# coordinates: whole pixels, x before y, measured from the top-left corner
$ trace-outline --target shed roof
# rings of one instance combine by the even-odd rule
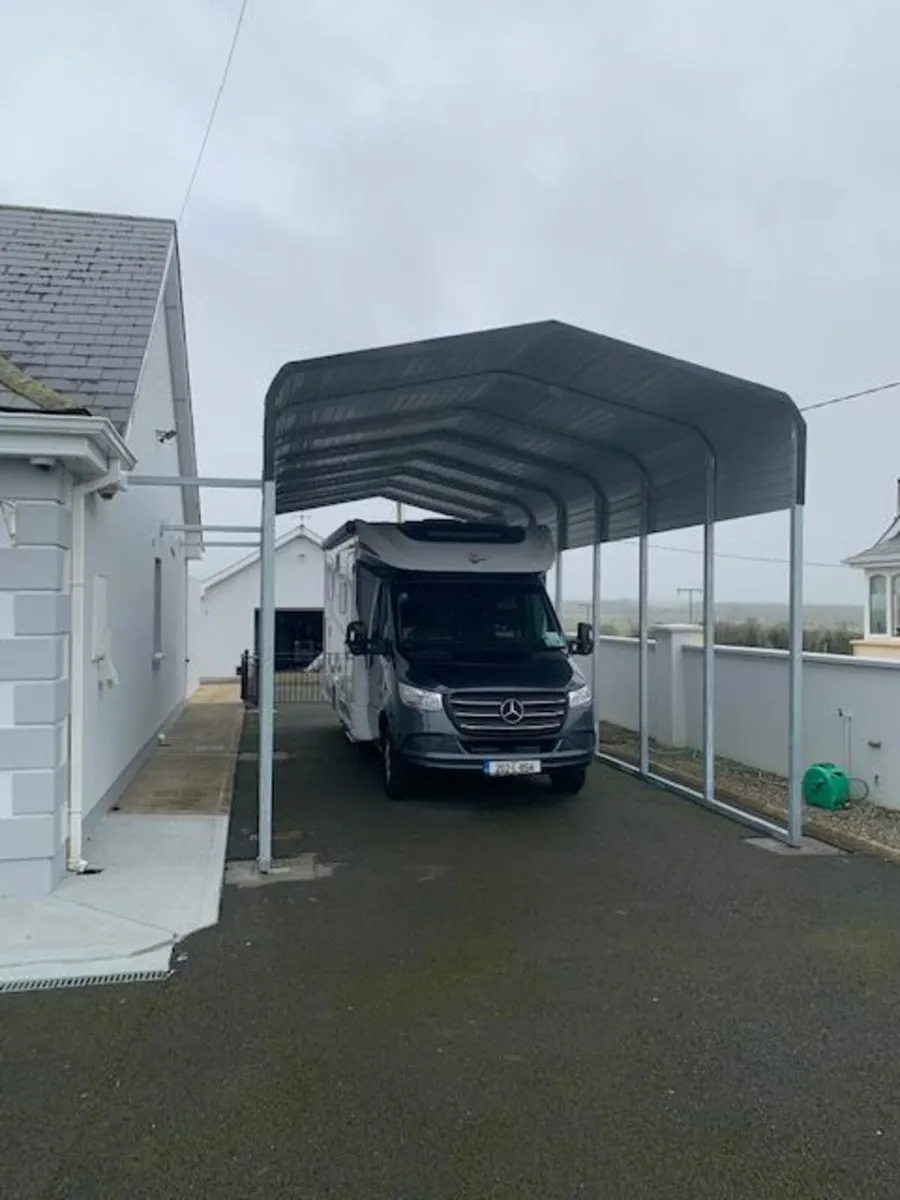
[[[0,380],[0,407],[28,410],[58,409],[60,400],[73,402],[71,407],[109,418],[121,433],[127,425],[175,237],[175,222],[163,219],[0,206],[0,358],[13,366],[4,370],[7,386]]]
[[[266,398],[265,478],[275,481],[279,513],[380,496],[458,517],[561,522],[560,538],[563,549],[640,534],[644,490],[649,500],[647,533],[701,524],[706,513],[706,471],[714,459],[716,474],[716,520],[730,519],[783,509],[803,500],[805,484],[805,422],[787,394],[553,320],[289,363],[275,376]]]

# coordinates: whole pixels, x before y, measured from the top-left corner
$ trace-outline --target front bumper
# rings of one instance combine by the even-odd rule
[[[565,768],[590,765],[595,756],[595,737],[592,714],[588,712],[570,719],[557,736],[528,744],[518,744],[512,739],[499,739],[474,743],[460,737],[457,732],[422,729],[411,731],[399,739],[396,748],[404,760],[418,767],[437,770],[483,772],[485,760],[540,760],[543,772]]]

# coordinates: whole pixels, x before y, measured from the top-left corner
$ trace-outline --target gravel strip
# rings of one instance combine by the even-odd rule
[[[867,800],[853,802],[844,810],[830,811],[804,805],[804,832],[849,849],[875,854],[900,863],[900,811],[885,808]],[[785,820],[787,811],[787,779],[782,776],[748,767],[729,759],[716,756],[716,797],[730,803],[738,803],[764,816]],[[651,739],[650,745],[651,767],[656,773],[688,786],[698,785],[702,779],[702,756],[699,751],[661,746]],[[600,750],[631,763],[638,763],[638,738],[635,732],[607,723],[600,723]]]

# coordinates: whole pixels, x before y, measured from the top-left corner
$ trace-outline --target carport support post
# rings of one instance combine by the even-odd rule
[[[802,777],[803,769],[803,719],[802,696],[804,614],[803,609],[803,505],[795,501],[790,510],[790,583],[789,606],[789,689],[788,764],[789,780],[788,803],[788,840],[791,845],[799,847],[802,841],[803,821]]]
[[[274,645],[275,623],[275,531],[276,501],[274,480],[264,480],[262,494],[261,569],[258,687],[259,733],[258,862],[260,873],[269,873],[272,865],[273,755],[274,751]]]
[[[594,637],[594,645],[591,664],[591,687],[594,709],[594,724],[597,750],[600,744],[599,659],[599,640],[601,590],[602,578],[601,574],[602,568],[601,548],[606,535],[606,508],[598,495],[595,500],[594,541],[592,549],[592,590],[591,619]]]
[[[567,515],[564,510],[560,509],[557,514],[557,528],[554,591],[554,604],[557,614],[565,629],[565,623],[563,611],[563,551],[568,539],[568,528]]]
[[[648,587],[649,547],[645,504],[644,516],[639,543],[639,585],[638,589],[639,631],[638,696],[639,754],[640,773],[645,777],[649,772],[650,767],[649,744],[649,721],[648,664],[649,648],[648,644],[649,632]]]
[[[703,795],[708,802],[715,798],[715,734],[714,730],[715,630],[715,573],[714,554],[717,474],[715,458],[710,453],[707,463],[706,488],[706,507],[703,544],[703,652]]]

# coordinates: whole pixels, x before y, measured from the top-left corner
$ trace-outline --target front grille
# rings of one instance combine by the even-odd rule
[[[506,692],[458,691],[449,694],[446,700],[446,709],[456,728],[467,737],[501,737],[504,742],[521,739],[527,734],[529,741],[536,737],[544,739],[559,733],[565,720],[568,704],[567,693],[559,691],[514,691]],[[522,714],[519,720],[509,720],[503,715],[504,709],[510,707]]]

